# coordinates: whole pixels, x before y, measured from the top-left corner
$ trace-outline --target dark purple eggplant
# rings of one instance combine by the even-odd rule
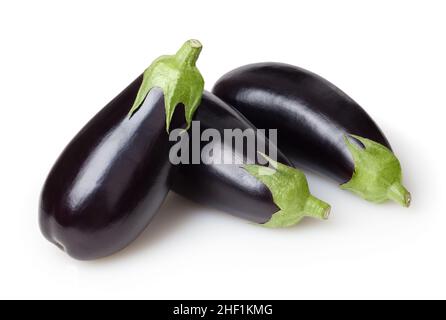
[[[200,136],[210,129],[215,133],[199,145],[200,164],[193,164],[193,155],[189,152],[178,167],[173,179],[172,190],[189,199],[227,212],[239,217],[270,227],[287,227],[296,224],[305,216],[326,219],[330,211],[330,206],[310,194],[306,178],[302,172],[293,168],[288,159],[269,141],[265,135],[260,133],[245,117],[211,93],[204,92],[200,106],[194,115],[192,129],[189,134]],[[238,147],[234,140],[222,139],[226,130],[238,129],[245,134],[246,140],[254,144],[254,152],[249,152],[246,141],[244,147]],[[187,148],[193,152],[195,140],[180,132],[172,138],[179,139],[176,147],[170,151],[174,154],[179,154]],[[277,161],[258,153],[261,152],[276,156]],[[239,159],[239,163],[232,160]],[[222,159],[231,160],[226,162]],[[271,166],[267,167],[268,162]]]
[[[42,232],[47,239],[76,259],[87,260],[104,257],[123,249],[141,233],[158,210],[169,191],[173,167],[169,161],[169,152],[171,145],[167,131],[170,126],[177,128],[186,128],[201,98],[204,82],[195,64],[201,50],[201,44],[195,40],[190,40],[173,56],[163,56],[158,59],[139,77],[97,114],[77,135],[64,150],[49,174],[43,188],[39,209],[39,221]],[[173,113],[178,103],[183,103],[186,113]]]
[[[277,63],[259,63],[238,68],[228,73],[219,79],[212,90],[215,94],[233,106],[249,119],[258,128],[273,128],[278,130],[278,147],[297,166],[323,173],[340,183],[344,189],[349,190],[370,201],[379,203],[391,199],[405,206],[409,206],[411,198],[409,193],[402,184],[401,166],[385,136],[369,115],[352,99],[331,83],[319,76],[306,70],[289,65]]]

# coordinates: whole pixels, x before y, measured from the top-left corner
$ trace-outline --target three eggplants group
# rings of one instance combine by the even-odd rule
[[[348,96],[328,81],[308,71],[285,64],[267,63],[248,65],[230,72],[217,81],[212,93],[204,91],[204,80],[195,65],[202,47],[198,40],[188,40],[173,56],[160,56],[144,72],[88,122],[67,146],[51,170],[44,185],[39,204],[39,221],[42,232],[47,239],[76,259],[89,260],[108,256],[126,247],[146,228],[171,190],[193,201],[219,209],[267,227],[277,228],[295,225],[305,216],[327,220],[331,207],[310,194],[305,175],[298,168],[306,168],[327,175],[347,189],[372,202],[381,202],[391,199],[405,206],[410,205],[410,195],[401,182],[401,167],[386,138],[370,116]],[[214,161],[212,153],[201,152],[201,162],[197,164],[172,164],[169,157],[175,142],[169,139],[169,130],[179,129],[181,141],[188,131],[192,121],[200,121],[200,135],[210,128],[222,135],[228,130],[239,130],[251,135],[257,152],[251,154],[247,148],[213,139],[200,144],[199,149],[220,150],[224,159],[237,159],[242,163]],[[261,131],[255,128],[277,129],[277,146]],[[273,160],[257,146],[268,146],[268,154],[277,155]],[[185,139],[186,146],[193,150],[193,140]]]

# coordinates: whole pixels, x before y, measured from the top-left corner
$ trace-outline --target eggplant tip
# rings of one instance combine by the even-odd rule
[[[311,195],[307,199],[304,210],[307,216],[323,220],[327,220],[329,218],[331,211],[331,206],[325,202]]]
[[[405,207],[408,207],[406,208],[410,207],[412,200],[412,198],[410,192],[408,192],[405,197]]]
[[[392,184],[388,190],[388,198],[398,203],[407,208],[411,205],[412,198],[410,192],[399,182],[394,182],[396,183]]]
[[[199,40],[195,39],[191,39],[187,41],[190,45],[192,47],[197,48],[201,48],[202,46],[201,42]]]
[[[328,220],[331,214],[331,207],[327,207],[325,211],[323,216],[323,220]]]

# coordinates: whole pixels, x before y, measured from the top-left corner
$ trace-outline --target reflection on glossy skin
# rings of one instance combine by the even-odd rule
[[[52,169],[45,183],[41,197],[39,217],[41,229],[47,239],[63,249],[74,258],[85,260],[103,257],[122,249],[135,239],[146,227],[162,203],[169,190],[169,180],[172,168],[168,159],[170,145],[165,126],[164,98],[161,90],[153,89],[138,112],[130,120],[128,114],[143,78],[139,77],[90,121],[69,144]],[[178,112],[174,116],[173,126],[184,127],[184,113]]]
[[[280,210],[273,201],[271,193],[265,185],[251,175],[238,164],[223,164],[195,165],[179,165],[173,181],[173,190],[189,199],[221,210],[257,223],[264,223],[270,220],[273,214]],[[254,128],[251,123],[231,107],[210,93],[204,92],[201,104],[194,117],[194,121],[201,121],[201,131],[211,128],[218,130],[222,138],[225,129],[238,129],[245,130]],[[249,162],[259,164],[258,159],[248,159],[246,150],[237,150],[234,145],[230,146],[225,143],[222,147],[220,141],[212,141],[216,149],[223,151],[223,157],[231,159],[241,159],[243,164]],[[289,161],[277,150],[278,161],[290,165]],[[270,142],[261,142],[257,140],[257,144],[268,146]],[[265,139],[257,136],[256,139]],[[202,146],[207,145],[205,141]]]
[[[79,209],[84,202],[88,200],[87,196],[91,196],[97,188],[107,180],[111,170],[113,170],[113,165],[122,155],[123,151],[126,151],[127,147],[131,142],[131,138],[138,127],[138,123],[134,123],[130,130],[124,134],[125,123],[120,122],[110,134],[108,134],[99,142],[97,147],[87,159],[76,178],[68,195],[70,204],[72,205],[72,210]],[[119,194],[114,196],[109,199],[120,199]],[[128,184],[128,176],[126,181],[121,181],[122,184]],[[127,118],[123,121],[127,122]]]
[[[353,100],[332,84],[317,75],[294,66],[276,63],[260,63],[239,68],[228,73],[218,80],[213,90],[215,94],[233,106],[251,121],[258,128],[271,128],[278,129],[278,146],[290,159],[297,166],[309,168],[326,174],[340,183],[345,183],[351,179],[354,168],[353,158],[344,140],[345,134],[353,134],[370,139],[390,148],[388,141],[375,123],[365,111]],[[354,142],[361,145],[356,139]]]

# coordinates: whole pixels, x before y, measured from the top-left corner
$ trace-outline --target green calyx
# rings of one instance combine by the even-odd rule
[[[204,80],[199,71],[195,65],[202,49],[201,43],[197,40],[187,40],[175,55],[163,56],[158,58],[144,71],[143,80],[129,114],[130,118],[140,108],[149,92],[153,87],[158,87],[163,90],[165,103],[166,117],[166,128],[169,132],[170,123],[172,119],[176,106],[181,103],[184,105],[187,124],[187,128],[189,128],[194,114],[200,103],[204,88]]]
[[[262,154],[265,159],[267,159],[271,167],[266,167],[259,165],[245,165],[245,170],[262,182],[271,192],[274,203],[281,209],[266,223],[262,226],[273,228],[279,228],[288,227],[298,224],[305,216],[326,220],[330,213],[330,205],[318,199],[311,195],[305,175],[300,171],[277,162]]]
[[[365,148],[350,141],[349,137],[345,136],[345,142],[353,157],[355,165],[355,169],[351,180],[340,186],[344,189],[352,191],[367,200],[372,202],[381,203],[390,199],[408,208],[411,201],[411,195],[402,184],[401,164],[391,150],[380,144],[371,140],[361,137],[353,135],[350,136],[358,140],[363,144]]]

